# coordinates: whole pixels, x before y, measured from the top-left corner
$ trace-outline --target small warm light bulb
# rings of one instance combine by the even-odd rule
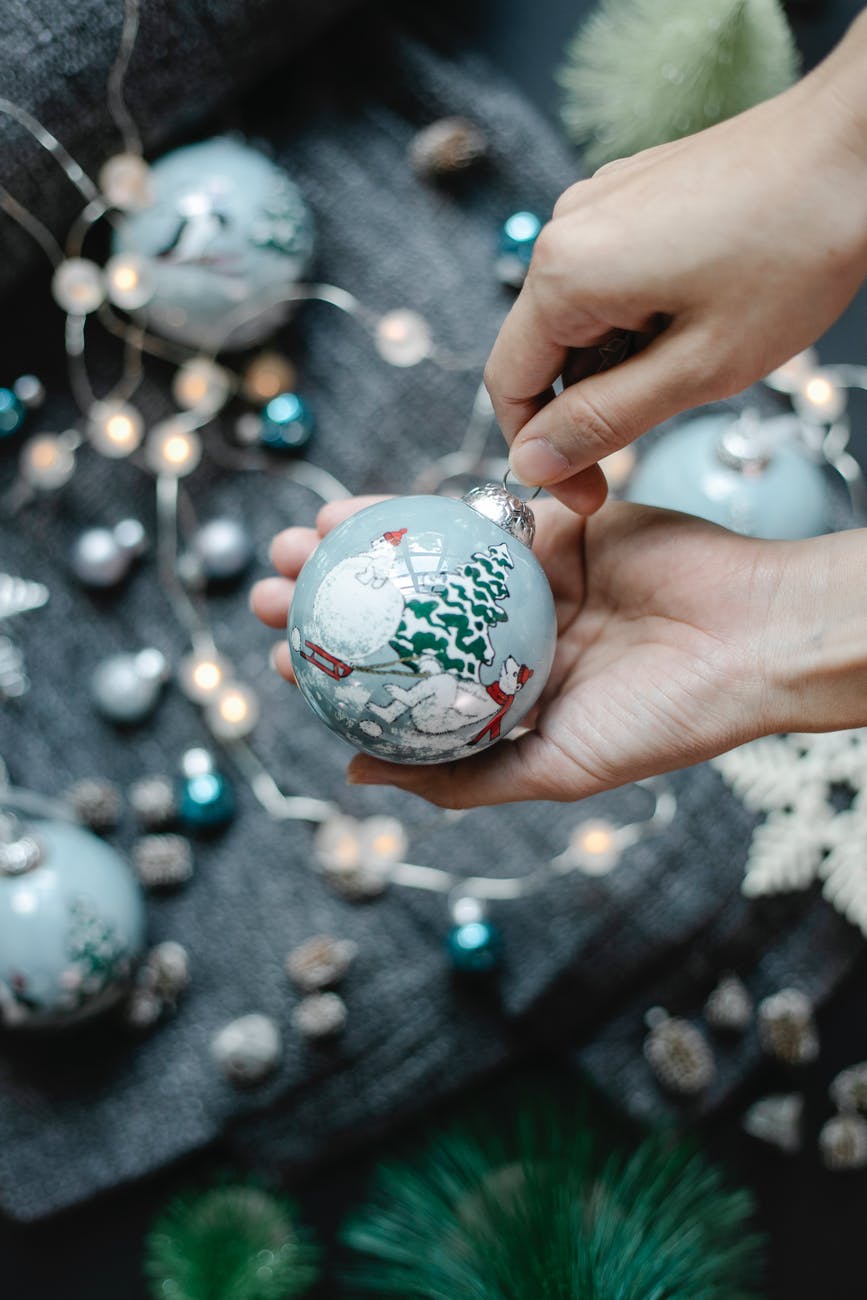
[[[570,843],[570,852],[573,862],[588,875],[603,875],[612,869],[619,859],[620,854],[614,827],[605,820],[586,821],[575,830]]]
[[[152,200],[150,168],[143,158],[135,154],[125,153],[110,157],[100,170],[98,179],[101,192],[112,206],[122,211],[137,211],[149,205]]]
[[[365,861],[380,864],[396,862],[404,856],[408,843],[405,829],[397,819],[386,816],[374,816],[365,820],[361,827],[361,853]]]
[[[22,476],[32,487],[42,490],[55,490],[65,485],[72,476],[75,466],[74,449],[64,437],[44,432],[33,437],[23,447],[19,461],[19,468]]]
[[[228,375],[224,369],[206,357],[195,357],[184,363],[175,374],[172,385],[173,396],[180,407],[189,410],[206,408],[215,412],[223,406],[228,398],[230,387]]]
[[[107,295],[111,302],[122,309],[132,311],[145,305],[153,296],[154,288],[152,275],[147,262],[140,257],[130,254],[120,254],[111,258],[106,265],[104,274]]]
[[[339,815],[330,818],[319,826],[314,837],[314,849],[320,865],[327,870],[342,872],[349,872],[359,866],[361,859],[361,837],[359,833],[359,823],[352,817]]]
[[[228,661],[220,656],[194,653],[185,657],[179,667],[178,679],[182,691],[188,698],[198,703],[209,703],[214,697],[216,692],[224,685],[230,670]]]
[[[69,258],[58,264],[53,276],[51,288],[53,297],[59,306],[70,315],[86,315],[98,309],[104,301],[105,294],[103,286],[102,272],[97,264],[87,259],[79,258]]]
[[[195,431],[186,429],[176,420],[168,419],[156,425],[149,434],[145,448],[148,464],[155,473],[177,478],[184,477],[192,472],[200,462],[202,453],[201,439]]]
[[[297,384],[297,374],[290,361],[277,352],[264,352],[251,360],[244,373],[242,383],[243,396],[254,405],[263,405],[281,393],[294,390]]]
[[[124,458],[137,449],[141,442],[144,428],[141,414],[133,407],[127,404],[114,402],[98,402],[92,407],[88,415],[87,432],[88,440],[97,451],[110,458]]]
[[[358,861],[359,853],[359,842],[358,837],[348,834],[341,834],[332,846],[332,854],[336,863],[342,866],[352,866]]]
[[[794,394],[792,399],[795,410],[803,419],[827,423],[833,422],[845,409],[846,402],[844,392],[823,373],[813,373]]]
[[[207,711],[207,721],[214,735],[221,739],[237,739],[250,734],[258,719],[259,713],[258,699],[250,687],[237,683],[231,683],[219,691]]]
[[[377,349],[381,357],[391,365],[402,367],[414,366],[430,355],[432,343],[429,327],[423,317],[411,310],[399,309],[386,314],[380,319],[376,327],[375,340]]]
[[[818,368],[818,356],[814,348],[809,348],[796,355],[768,374],[764,380],[765,384],[777,391],[787,393],[794,393],[803,386],[805,380]]]

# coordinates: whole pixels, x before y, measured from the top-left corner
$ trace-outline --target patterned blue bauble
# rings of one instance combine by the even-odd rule
[[[274,306],[274,302],[304,275],[312,258],[314,239],[312,216],[299,191],[282,170],[260,152],[231,137],[220,137],[176,150],[154,163],[151,169],[152,204],[118,219],[112,253],[133,255],[146,261],[154,287],[153,298],[137,314],[155,332],[207,350],[251,345],[265,338],[290,314],[288,306]]]
[[[19,431],[24,422],[26,411],[24,404],[11,389],[0,387],[0,441],[13,435]]]
[[[660,438],[640,460],[626,494],[630,501],[689,513],[744,534],[771,539],[798,539],[826,533],[830,525],[830,496],[824,472],[791,437],[791,417],[761,421],[747,413],[738,419],[726,414],[710,414],[691,417]]]
[[[284,392],[273,398],[263,410],[259,440],[261,445],[267,449],[283,453],[298,454],[308,445],[314,430],[314,417],[307,403],[295,392]]]
[[[538,700],[551,667],[556,639],[554,604],[545,575],[529,549],[533,526],[529,508],[502,488],[491,486],[473,491],[462,500],[426,496],[392,499],[372,506],[347,519],[321,542],[299,576],[288,623],[292,660],[299,687],[314,711],[333,729],[364,751],[399,762],[427,764],[479,753],[517,725]]]
[[[0,837],[0,1022],[9,1027],[56,1028],[88,1019],[115,1003],[128,991],[131,974],[144,948],[145,912],[141,892],[128,866],[116,851],[92,833],[76,824],[45,820],[25,826],[3,819]]]

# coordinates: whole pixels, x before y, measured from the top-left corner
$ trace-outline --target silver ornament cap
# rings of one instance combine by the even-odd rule
[[[461,498],[470,507],[531,549],[535,535],[535,518],[532,510],[527,502],[510,492],[504,484],[488,483],[472,489]]]

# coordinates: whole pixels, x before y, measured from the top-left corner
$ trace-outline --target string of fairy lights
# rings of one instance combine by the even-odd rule
[[[124,79],[138,29],[140,0],[125,0],[120,50],[109,78],[107,108],[123,139],[124,151],[106,160],[95,184],[53,134],[22,109],[0,98],[0,111],[12,117],[55,159],[85,202],[62,248],[46,225],[0,186],[0,207],[37,241],[53,266],[51,293],[65,315],[64,338],[71,392],[81,411],[80,428],[32,434],[20,449],[17,477],[5,503],[11,514],[24,509],[38,495],[59,491],[70,481],[86,448],[110,460],[129,461],[154,479],[156,506],[156,555],[158,580],[191,647],[176,668],[177,683],[188,700],[200,707],[211,736],[227,751],[263,809],[272,819],[311,822],[318,826],[314,841],[315,864],[337,890],[349,898],[371,897],[391,883],[438,893],[447,897],[455,927],[478,926],[486,903],[521,898],[568,871],[600,876],[612,868],[626,849],[669,825],[677,810],[673,792],[661,778],[641,782],[651,800],[646,818],[620,827],[600,818],[579,821],[562,853],[519,878],[475,877],[406,861],[411,826],[390,817],[349,818],[331,801],[286,792],[250,742],[261,708],[255,689],[237,676],[230,658],[216,642],[204,594],[191,590],[178,573],[182,514],[193,514],[184,484],[207,454],[230,472],[262,470],[265,458],[255,447],[259,416],[248,411],[236,422],[237,445],[230,443],[216,426],[203,433],[236,394],[258,405],[290,397],[295,372],[289,359],[274,351],[260,352],[239,372],[221,356],[224,343],[250,320],[290,303],[320,301],[349,316],[369,335],[382,361],[395,367],[411,367],[426,359],[449,371],[478,371],[482,359],[459,356],[436,344],[423,316],[404,308],[377,315],[346,290],[328,283],[299,283],[253,306],[243,303],[228,318],[221,336],[206,351],[160,337],[124,313],[146,311],[155,289],[148,260],[132,254],[115,254],[102,266],[84,256],[86,240],[96,223],[146,206],[151,186],[141,138],[124,100]],[[484,457],[494,415],[483,384],[479,386],[461,445],[423,470],[414,486],[419,491],[433,491],[462,476],[501,478],[506,462]],[[177,411],[148,428],[133,399],[144,378],[147,354],[176,365],[170,389]],[[87,364],[87,336],[96,323],[123,342],[123,371],[110,392],[98,398],[91,387]],[[304,460],[294,460],[281,472],[326,502],[350,495],[348,489],[327,471]],[[6,783],[0,791],[0,803],[33,811],[56,812],[57,804]],[[26,376],[17,385],[25,406],[29,379],[35,405],[40,396],[38,381]]]

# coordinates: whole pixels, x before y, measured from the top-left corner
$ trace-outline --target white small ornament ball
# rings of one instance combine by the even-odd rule
[[[205,579],[215,582],[223,582],[239,577],[247,568],[253,559],[253,543],[247,530],[233,518],[215,518],[204,525],[194,534],[191,543],[191,550]]]
[[[91,678],[91,692],[96,707],[109,720],[120,725],[130,725],[144,720],[155,709],[168,674],[168,667],[164,656],[157,649],[147,649],[134,654],[120,654],[109,657],[97,666]]]
[[[147,309],[147,326],[159,334],[210,351],[250,345],[267,337],[288,316],[290,308],[280,301],[307,271],[313,252],[313,223],[308,207],[287,174],[263,154],[233,137],[219,137],[175,150],[151,165],[149,178],[153,201],[144,209],[128,213],[117,225],[113,246],[114,254],[133,254],[150,263],[155,291]]]
[[[81,316],[89,314],[98,309],[105,299],[102,271],[96,263],[87,259],[79,258],[71,258],[62,262],[55,271],[52,280],[52,295],[59,306],[70,315]]]

